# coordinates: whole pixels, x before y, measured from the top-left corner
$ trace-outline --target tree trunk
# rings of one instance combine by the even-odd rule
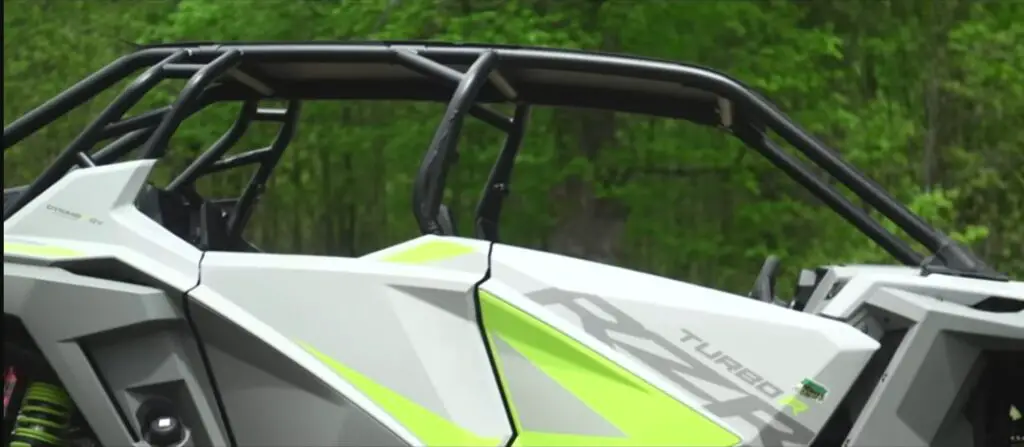
[[[571,178],[556,187],[551,195],[561,213],[547,244],[551,251],[575,257],[613,264],[618,261],[628,210],[624,205],[613,199],[598,197],[593,183],[579,178]],[[580,124],[579,131],[570,133],[570,137],[578,136],[579,145],[574,148],[570,146],[561,149],[572,155],[582,156],[592,163],[596,162],[598,154],[614,142],[616,121],[614,113],[603,111],[574,112],[573,121]]]

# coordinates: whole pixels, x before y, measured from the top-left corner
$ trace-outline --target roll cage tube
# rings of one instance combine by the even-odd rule
[[[259,198],[266,189],[266,184],[280,160],[283,153],[294,137],[302,104],[296,100],[291,100],[284,111],[276,109],[257,109],[256,119],[267,121],[276,121],[281,123],[281,127],[271,146],[260,157],[260,164],[236,203],[228,225],[228,231],[229,237],[235,240],[241,240],[244,229]]]
[[[919,265],[924,259],[918,254],[904,241],[894,235],[847,200],[838,192],[801,165],[799,161],[770,140],[764,132],[748,124],[741,124],[735,131],[735,135],[746,144],[753,148],[772,164],[809,191],[833,210],[862,230],[867,236],[902,263],[910,265]]]
[[[438,127],[418,171],[413,190],[413,211],[421,232],[425,234],[443,234],[443,227],[438,219],[445,189],[447,175],[457,151],[458,142],[465,116],[473,110],[483,116],[482,120],[508,133],[512,128],[512,120],[475,103],[476,96],[487,82],[497,63],[497,55],[493,52],[485,52],[475,60],[465,74],[459,74],[460,79],[440,125]],[[396,55],[402,63],[417,71],[451,80],[452,76],[450,69],[439,69],[436,63],[412,52],[397,50]]]
[[[242,54],[240,50],[228,50],[207,65],[199,67],[188,81],[169,111],[164,117],[147,143],[140,158],[156,159],[162,157],[165,153],[167,144],[173,134],[186,117],[189,106],[198,100],[204,89],[241,62]],[[172,64],[170,70],[176,69]]]
[[[502,149],[492,169],[482,192],[481,197],[476,209],[475,232],[476,237],[494,242],[499,242],[499,223],[504,201],[510,192],[512,170],[520,147],[529,116],[530,108],[525,104],[521,104],[516,107],[512,123],[512,128],[508,134]]]
[[[1002,278],[972,254],[918,217],[825,145],[808,134],[761,96],[725,75],[689,65],[627,56],[505,46],[482,46],[408,42],[326,43],[195,43],[150,46],[117,60],[4,128],[4,151],[141,68],[148,68],[39,175],[4,207],[5,220],[76,165],[84,168],[111,163],[143,145],[142,158],[159,158],[165,153],[167,141],[185,117],[213,102],[229,100],[291,99],[411,99],[448,101],[448,108],[418,171],[414,191],[414,211],[420,230],[429,234],[442,231],[438,220],[447,172],[456,155],[457,138],[467,113],[505,132],[508,136],[477,206],[475,223],[477,236],[497,241],[498,219],[530,104],[589,107],[677,117],[712,126],[714,113],[722,115],[726,104],[737,116],[722,125],[811,192],[901,262],[956,274]],[[824,182],[816,181],[806,168],[764,137],[770,131],[780,137],[927,248],[934,255],[927,261]],[[279,69],[294,63],[380,64],[405,67],[420,78],[360,76],[343,69],[339,78],[356,79],[353,85],[337,79],[326,81],[291,76],[299,67]],[[228,158],[206,155],[173,185],[179,189],[195,177],[254,162],[272,167],[282,148],[276,144]],[[120,117],[161,79],[189,78],[188,84],[174,104],[126,119]],[[718,98],[717,110],[701,96],[683,97],[653,94],[633,85],[656,85],[672,84]],[[562,76],[587,75],[587,82],[562,84],[532,77],[540,72]],[[514,103],[518,108],[511,119],[482,104],[486,102]],[[455,86],[454,95],[442,96],[436,85],[424,84],[425,79]],[[103,139],[116,139],[90,157],[89,150]],[[294,115],[282,110],[275,115],[278,122]],[[506,80],[496,69],[499,65],[513,77]],[[471,67],[464,73],[451,67]],[[227,143],[209,149],[220,151]]]
[[[795,181],[812,191],[814,195],[902,263],[921,266],[933,271],[940,266],[942,272],[998,279],[1007,278],[993,271],[971,253],[944,234],[933,228],[898,202],[881,187],[848,164],[835,152],[797,126],[772,104],[730,79],[709,74],[707,81],[720,81],[715,90],[724,87],[729,99],[739,98],[753,116],[762,119],[772,129],[817,164],[934,253],[930,260],[926,260],[906,243],[887,230],[827,184],[818,180],[794,158],[769,140],[763,131],[751,131],[759,127],[755,117],[742,129],[730,129],[739,139],[756,150]],[[486,50],[463,76],[421,166],[414,189],[414,211],[421,230],[424,234],[441,234],[441,227],[437,221],[446,178],[466,110],[474,100],[489,71],[480,68],[495,54]],[[508,184],[501,179],[510,176],[512,163],[517,152],[522,129],[509,132],[511,136],[517,134],[515,144],[503,148],[478,206],[476,223],[478,237],[497,241],[499,215]]]
[[[144,95],[161,81],[163,68],[167,65],[187,57],[188,50],[178,50],[147,70],[133,82],[113,101],[59,154],[54,162],[44,170],[42,174],[29,184],[25,191],[4,207],[4,217],[5,221],[18,210],[56,182],[69,169],[74,165],[78,154],[87,152],[100,138],[105,127],[117,120],[141,99]],[[4,135],[5,152],[8,146],[7,135],[9,129],[5,128]],[[38,113],[42,116],[62,116],[65,112],[60,114],[46,113]],[[17,130],[15,122],[12,131],[15,135],[24,138]],[[78,163],[84,167],[94,163]]]
[[[442,234],[442,227],[438,221],[445,182],[456,148],[463,120],[467,112],[481,107],[473,102],[480,89],[491,76],[491,70],[495,65],[493,52],[484,52],[464,75],[407,50],[396,50],[400,60],[421,73],[437,76],[449,81],[460,78],[445,115],[423,160],[414,185],[414,212],[421,231],[425,234]],[[880,224],[858,209],[830,186],[819,180],[753,126],[746,125],[734,134],[800,184],[808,189],[840,215],[852,223],[881,247],[902,263],[910,265],[919,265],[925,260],[905,242],[886,230]],[[491,171],[476,210],[475,227],[476,237],[497,242],[499,237],[499,222],[504,200],[509,193],[511,174],[522,139],[529,111],[529,105],[523,104],[517,106],[514,118],[496,120],[491,112],[476,114],[486,122],[509,122],[511,126],[495,126],[507,131],[507,139]],[[515,95],[512,86],[507,86],[505,96]]]
[[[218,160],[243,137],[253,120],[258,109],[258,102],[251,100],[245,102],[240,110],[240,114],[231,127],[206,151],[201,154],[180,174],[171,181],[166,188],[170,192],[178,191],[187,185],[191,185],[201,175],[204,167]]]
[[[72,166],[89,167],[112,163],[123,158],[136,149],[147,146],[140,158],[163,158],[168,140],[183,120],[214,102],[210,98],[216,96],[216,88],[210,87],[226,74],[245,79],[254,89],[264,94],[271,90],[264,83],[238,69],[241,53],[237,51],[226,52],[207,64],[184,64],[178,62],[196,54],[191,51],[181,50],[161,60],[146,70],[113,101],[57,158],[40,176],[27,186],[14,189],[20,192],[5,208],[5,220],[39,193],[32,190],[32,184],[41,192],[51,185]],[[199,177],[224,170],[224,166],[235,167],[252,164],[260,165],[239,199],[226,200],[235,204],[228,220],[228,236],[240,240],[242,230],[272,171],[280,159],[280,155],[290,142],[295,132],[300,102],[293,99],[286,110],[258,108],[258,99],[250,99],[243,102],[239,116],[227,132],[171,182],[166,189],[170,192],[194,194],[190,189]],[[131,74],[126,68],[141,65],[130,61],[148,58],[137,53],[119,60],[72,88],[73,95],[60,95],[5,128],[4,151],[47,124],[46,119],[54,120],[94,97],[104,88]],[[132,117],[118,120],[133,105],[162,80],[171,78],[189,78],[188,82],[173,105],[157,108]],[[282,125],[281,131],[269,147],[226,159],[220,159],[245,133],[252,121],[278,122]],[[88,151],[99,141],[112,138],[116,139],[89,157]],[[47,172],[58,172],[52,178]]]

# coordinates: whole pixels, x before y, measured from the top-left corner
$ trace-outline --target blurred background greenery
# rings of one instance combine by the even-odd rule
[[[142,42],[193,40],[377,40],[410,39],[534,45],[631,53],[698,64],[727,72],[759,90],[932,223],[965,242],[997,268],[1018,277],[1024,272],[1024,125],[1024,2],[949,0],[796,1],[592,0],[5,0],[4,5],[4,120],[6,124]],[[766,254],[779,254],[790,269],[838,262],[891,262],[881,251],[758,156],[716,130],[664,119],[578,110],[537,110],[523,146],[503,224],[503,238],[509,243],[566,253],[745,293]],[[411,213],[411,179],[443,111],[443,104],[339,102],[306,104],[299,132],[257,212],[247,236],[266,251],[354,256],[417,236]],[[472,121],[463,137],[448,200],[464,232],[503,135]],[[4,157],[4,187],[26,183],[113,97],[108,93],[25,141]],[[216,140],[236,117],[235,105],[215,106],[188,120],[172,141],[174,157],[162,165],[164,176]],[[250,172],[235,172],[210,179],[201,188],[213,196],[236,196]],[[181,86],[168,81],[130,114],[170,102]],[[251,130],[236,151],[266,146],[276,129],[269,125]]]

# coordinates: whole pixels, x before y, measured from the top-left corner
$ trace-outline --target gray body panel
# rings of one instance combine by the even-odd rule
[[[232,314],[243,312],[262,325],[247,328],[252,333],[270,330],[296,347],[308,345],[323,355],[483,439],[493,439],[500,446],[512,435],[476,320],[473,289],[487,269],[483,261],[476,265],[477,274],[412,265],[389,264],[370,260],[255,254],[209,253],[203,261],[203,285],[191,294],[204,305],[222,301],[238,307]],[[265,433],[266,418],[282,420],[295,413],[290,405],[253,407],[250,402],[272,402],[277,391],[236,382],[221,386],[234,425],[241,432]],[[338,438],[337,423],[325,422],[252,439],[262,445],[293,443],[304,445],[359,445],[367,440]],[[244,353],[242,345],[229,351],[226,344],[215,350],[214,370],[241,371],[235,352]],[[361,403],[343,405],[321,417],[340,420],[340,409],[361,405],[374,411],[373,418],[387,422],[391,417],[377,409],[372,396],[365,396]],[[396,420],[385,424],[407,443],[428,442]],[[323,399],[298,387],[291,392],[304,394],[304,398],[288,397],[297,404]],[[209,323],[199,322],[201,332],[217,332],[224,322]],[[335,395],[360,396],[358,385],[333,391]],[[378,445],[394,445],[395,439],[379,438]],[[292,354],[313,358],[309,353]],[[300,291],[295,284],[304,284]]]
[[[4,314],[19,317],[104,445],[128,445],[138,440],[138,427],[133,416],[142,397],[161,396],[180,403],[183,418],[192,429],[194,440],[201,445],[226,445],[226,438],[196,344],[182,316],[180,299],[174,299],[163,291],[149,287],[76,275],[58,268],[4,263]],[[131,425],[125,428],[124,419]]]
[[[379,422],[342,395],[290,360],[234,324],[200,307],[193,315],[204,341],[212,371],[216,376],[224,378],[219,387],[238,445],[255,446],[305,445],[310,446],[391,446],[404,445],[403,441]]]
[[[506,282],[510,288],[552,312],[548,317],[559,324],[578,327],[601,343],[639,363],[634,368],[648,369],[692,404],[715,416],[742,436],[744,445],[809,445],[879,345],[876,341],[847,325],[722,292],[610,266],[498,244],[492,253],[492,280]],[[794,395],[796,386],[807,377],[828,385],[830,395],[823,402],[810,402]],[[793,349],[798,342],[805,346]]]
[[[970,422],[963,416],[969,393],[976,385],[984,362],[983,351],[1013,351],[1024,353],[1024,311],[998,313],[978,310],[965,306],[964,302],[974,304],[996,293],[1005,298],[1024,301],[1024,288],[1021,283],[997,283],[977,281],[974,293],[970,291],[969,279],[954,281],[959,287],[940,287],[936,284],[930,289],[917,277],[901,285],[897,281],[879,279],[853,302],[858,303],[850,312],[860,320],[873,320],[883,333],[905,332],[890,362],[867,397],[847,441],[851,445],[878,446],[903,445],[963,446],[972,444]],[[948,276],[933,282],[950,281]]]

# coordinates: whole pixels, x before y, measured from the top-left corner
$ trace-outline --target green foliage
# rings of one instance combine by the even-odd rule
[[[547,46],[633,53],[715,67],[758,89],[930,222],[968,244],[997,267],[1014,274],[1024,273],[1024,228],[1024,127],[1024,2],[910,1],[851,2],[619,0],[368,0],[353,2],[310,0],[153,0],[145,2],[8,0],[4,4],[4,114],[9,122],[131,48],[128,42],[195,40],[439,40]],[[522,149],[502,229],[506,241],[615,262],[635,268],[744,292],[765,254],[781,254],[790,268],[840,262],[889,262],[888,256],[753,153],[724,133],[683,122],[584,111],[536,110]],[[443,104],[371,103],[305,103],[300,131],[256,215],[250,237],[271,250],[355,255],[416,235],[409,201],[413,174],[443,112]],[[468,233],[479,190],[502,143],[501,134],[472,121],[463,134],[446,201],[456,212],[463,233]],[[4,155],[5,186],[31,178],[63,146],[112,98],[107,94]],[[172,141],[175,156],[163,164],[162,179],[225,132],[238,110],[219,106],[188,120]],[[200,189],[211,195],[233,195],[251,173],[230,173],[204,181]],[[276,130],[257,126],[244,138],[238,152],[266,145]],[[138,110],[170,102],[182,84],[158,89]]]

